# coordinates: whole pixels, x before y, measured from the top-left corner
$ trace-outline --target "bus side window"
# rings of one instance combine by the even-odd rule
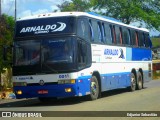
[[[135,35],[136,39],[135,37],[136,42],[135,40],[136,44],[135,42],[136,46],[137,47],[138,47],[138,43],[139,39],[138,32],[136,30]]]
[[[78,68],[81,69],[85,68],[86,67],[91,65],[91,49],[90,44],[87,44],[87,42],[80,40],[78,40]]]
[[[94,36],[92,24],[90,19],[89,21],[89,25],[90,31],[90,37],[91,41],[94,41]]]
[[[87,34],[89,30],[88,29],[87,19],[83,18],[79,18],[78,20],[78,24],[77,27],[78,25],[77,30],[77,35],[83,39],[89,42],[89,38],[88,34]]]
[[[100,42],[99,38],[100,34],[99,36],[98,26],[98,22],[94,20],[93,19],[92,24],[94,36],[94,41],[92,42],[99,43]]]
[[[143,33],[143,46],[146,47],[146,42],[145,33]]]
[[[142,32],[140,32],[138,33],[139,39],[138,43],[139,47],[143,47],[143,37]]]
[[[121,43],[122,45],[122,34],[121,27],[117,26],[115,26],[115,31],[116,39],[116,43],[120,45]]]
[[[104,43],[106,43],[106,35],[104,23],[102,23],[102,38]]]
[[[131,45],[136,46],[136,37],[135,30],[131,30]]]
[[[122,34],[122,28],[121,27],[119,28],[120,34],[119,38],[120,36],[120,44],[123,44],[123,34],[122,36],[123,32]]]
[[[130,30],[126,28],[123,28],[123,44],[128,45],[130,45]]]
[[[130,45],[131,47],[132,43],[131,38],[131,34],[130,29],[127,30],[128,38],[128,45]]]
[[[113,41],[112,36],[112,26],[108,24],[105,24],[105,28],[106,38],[106,43],[108,44],[112,44],[112,39]]]
[[[99,42],[103,43],[102,34],[101,23],[100,22],[96,23],[98,24],[98,29],[97,27],[98,31],[98,42]]]
[[[112,29],[113,33],[112,31],[113,39],[112,43],[116,44],[116,37],[115,26],[113,25]]]
[[[146,33],[144,33],[144,36],[145,40],[144,38],[145,43],[145,47],[148,48],[149,46],[149,35]]]

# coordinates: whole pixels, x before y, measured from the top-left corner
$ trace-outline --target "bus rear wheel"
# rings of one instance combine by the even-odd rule
[[[136,89],[136,78],[134,73],[132,71],[131,76],[131,82],[130,91],[135,91]]]
[[[98,98],[99,94],[99,84],[96,76],[92,76],[91,80],[90,89],[90,96],[89,94],[90,100],[96,100]]]
[[[139,72],[138,71],[137,78],[137,90],[141,90],[143,87],[143,81],[142,74]]]

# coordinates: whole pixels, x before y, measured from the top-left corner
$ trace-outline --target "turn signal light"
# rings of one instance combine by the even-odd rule
[[[65,88],[65,92],[72,92],[72,89],[70,88]]]
[[[16,92],[18,95],[22,95],[22,92],[23,91],[19,90]]]

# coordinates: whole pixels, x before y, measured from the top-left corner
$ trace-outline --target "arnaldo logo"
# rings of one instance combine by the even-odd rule
[[[120,49],[120,54],[119,58],[125,59],[125,58],[124,54],[123,49],[120,48],[119,51]]]
[[[21,29],[20,33],[25,33],[34,32],[34,34],[48,33],[51,32],[63,31],[66,27],[66,24],[62,22],[57,22],[56,24],[48,25],[35,26],[31,27],[25,27]]]
[[[114,49],[112,48],[108,48],[104,50],[104,54],[106,57],[106,59],[111,59],[116,58],[121,59],[125,59],[125,57],[123,49],[121,48],[117,49],[119,48]]]

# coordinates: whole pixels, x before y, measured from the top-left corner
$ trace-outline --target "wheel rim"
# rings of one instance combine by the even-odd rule
[[[91,82],[91,92],[94,96],[95,95],[97,94],[97,86],[95,82]]]
[[[134,89],[136,85],[136,80],[134,75],[132,73],[131,82],[131,87]]]
[[[140,90],[142,87],[142,79],[141,75],[139,75],[138,80],[138,86]]]

